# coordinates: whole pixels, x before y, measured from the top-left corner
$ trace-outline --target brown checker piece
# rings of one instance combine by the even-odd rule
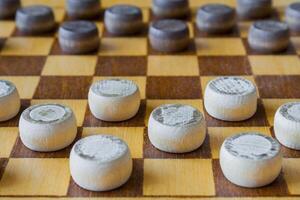
[[[69,53],[65,52],[64,53],[60,47],[58,39],[56,38],[53,45],[52,46],[51,51],[50,49],[50,54],[53,55],[72,55]],[[97,52],[99,51],[94,50],[96,51],[86,53],[86,55],[97,55]]]
[[[137,32],[138,33],[126,35],[126,37],[147,37],[148,33],[148,24],[144,23],[141,31]],[[104,37],[122,37],[122,36],[115,34],[113,34],[109,32],[108,31],[105,27],[104,25],[103,36]]]
[[[48,186],[40,185],[41,192],[36,196],[36,189],[24,192],[24,186],[15,186],[14,190],[19,195],[9,195],[5,189],[0,188],[0,196],[26,197],[30,196],[34,198],[38,196],[47,197],[113,197],[151,197],[155,198],[168,197],[182,198],[191,197],[235,197],[276,197],[300,196],[300,192],[295,183],[300,182],[300,176],[296,174],[291,178],[285,169],[273,183],[266,187],[255,189],[247,189],[236,186],[227,181],[221,171],[218,159],[212,159],[212,138],[209,134],[200,148],[192,152],[183,154],[172,154],[159,151],[151,144],[147,135],[147,124],[146,120],[147,100],[186,101],[203,101],[200,77],[229,75],[246,76],[253,78],[258,88],[260,97],[257,112],[251,119],[240,122],[225,122],[214,119],[207,114],[204,108],[204,113],[208,128],[221,127],[257,127],[270,129],[271,134],[274,138],[273,128],[268,121],[262,99],[281,99],[300,98],[300,93],[297,87],[300,83],[300,76],[288,73],[290,75],[261,75],[253,74],[252,67],[248,59],[247,55],[267,55],[250,49],[246,38],[242,38],[242,46],[247,54],[240,53],[241,47],[232,50],[221,44],[207,43],[209,52],[196,45],[195,39],[215,39],[220,38],[230,46],[232,39],[241,39],[241,32],[238,25],[232,32],[222,35],[207,35],[197,29],[194,20],[195,16],[191,15],[183,19],[191,23],[193,33],[191,37],[190,45],[184,52],[170,54],[176,56],[194,56],[198,63],[199,74],[194,71],[183,76],[178,71],[175,76],[168,75],[168,73],[152,75],[147,74],[148,70],[148,56],[164,56],[168,54],[155,51],[147,40],[146,55],[142,52],[138,52],[137,56],[130,55],[135,48],[130,47],[128,51],[122,41],[116,41],[116,46],[120,45],[123,50],[114,49],[110,51],[105,48],[107,54],[99,54],[98,50],[87,55],[99,55],[93,76],[80,75],[80,71],[73,76],[57,76],[57,72],[53,72],[56,76],[41,76],[46,61],[47,55],[40,56],[32,55],[20,55],[21,51],[9,56],[0,55],[0,72],[0,76],[12,78],[18,77],[35,76],[40,78],[32,98],[34,100],[66,99],[67,101],[86,100],[89,87],[95,76],[102,78],[108,76],[145,77],[146,83],[145,89],[146,99],[142,100],[140,110],[136,116],[126,121],[114,123],[101,121],[93,117],[87,105],[85,109],[80,111],[84,117],[82,126],[78,127],[78,134],[75,141],[82,137],[82,129],[91,127],[112,129],[122,127],[141,128],[145,131],[136,138],[143,138],[142,157],[134,158],[133,165],[133,173],[129,181],[121,187],[109,192],[91,192],[83,189],[76,185],[72,178],[56,182],[65,188],[65,193],[53,191],[49,194]],[[9,158],[0,158],[0,185],[3,180],[3,173],[7,181],[21,180],[17,176],[10,180],[5,171],[6,167],[11,170],[16,168],[15,163],[10,163],[10,159],[24,163],[34,161],[40,167],[44,160],[50,159],[52,164],[59,163],[56,167],[49,166],[49,170],[53,172],[60,171],[62,164],[68,170],[68,162],[61,162],[67,160],[71,146],[59,151],[50,153],[41,153],[30,151],[22,143],[18,135],[15,141],[8,141],[12,145]],[[15,27],[10,36],[0,30],[0,54],[3,49],[6,40],[15,37],[26,39],[28,35],[19,32]],[[66,55],[60,48],[54,32],[42,35],[42,37],[55,38],[48,55]],[[42,177],[48,180],[47,171],[39,168],[23,168],[26,173],[44,172],[31,183],[40,183]],[[176,174],[176,177],[164,175],[164,180],[149,176],[149,162],[154,172],[164,171]],[[15,119],[0,123],[0,132],[9,128],[17,128],[20,113]],[[282,146],[282,152],[285,159],[300,159],[300,153]],[[110,38],[118,40],[120,38],[107,33],[103,24],[103,13],[92,21],[100,22],[103,26],[102,39]],[[39,0],[39,3],[45,3],[57,9],[63,9],[63,2],[51,0]],[[276,54],[276,56],[291,55],[297,55],[297,47],[291,42],[290,47],[284,52]],[[122,3],[134,3],[147,10],[152,2],[123,0]],[[191,11],[208,2],[202,0],[190,0]],[[140,34],[127,37],[140,39],[147,38],[147,26]],[[199,172],[204,179],[203,183],[205,187],[190,189],[191,184],[199,185]],[[22,106],[21,111],[28,107],[31,99],[22,99]],[[103,6],[107,7],[117,3],[113,0],[103,0]],[[157,19],[150,10],[148,20],[145,25]],[[179,182],[186,174],[189,179],[186,185]],[[271,18],[279,19],[279,13],[275,9]],[[160,182],[169,183],[168,187],[159,185]],[[36,0],[24,0],[25,4],[32,3]],[[70,19],[64,14],[63,21]],[[300,37],[300,35],[293,33],[294,38]],[[131,134],[130,139],[134,141],[135,136]],[[233,1],[226,1],[231,7]],[[7,142],[5,138],[0,144]],[[179,161],[175,166],[173,161]],[[164,160],[166,164],[160,165]],[[17,183],[13,184],[7,187],[12,187]],[[142,44],[137,41],[137,46]],[[274,0],[275,6],[278,0]],[[201,166],[201,172],[197,171]],[[63,174],[69,174],[67,170]],[[138,141],[137,146],[142,142]],[[35,46],[35,50],[40,48]],[[110,40],[106,41],[108,45]]]
[[[211,38],[216,37],[218,38],[222,37],[226,38],[231,37],[239,37],[240,35],[240,34],[239,30],[237,26],[234,26],[233,29],[225,33],[220,33],[222,34],[217,33],[213,34],[209,34],[198,29],[196,24],[194,23],[193,22],[194,30],[195,37],[213,37]]]
[[[248,55],[270,55],[270,53],[262,52],[263,51],[258,51],[254,49],[252,49],[249,45],[248,40],[246,38],[242,38],[242,40]],[[282,52],[275,53],[275,54],[280,55],[296,55],[296,52],[294,46],[290,43],[286,50],[285,50]]]
[[[54,37],[56,33],[58,30],[59,25],[57,22],[55,26],[50,32],[42,33],[28,33],[20,31],[18,28],[15,28],[15,29],[12,35],[14,37],[31,37],[35,36],[42,37]]]

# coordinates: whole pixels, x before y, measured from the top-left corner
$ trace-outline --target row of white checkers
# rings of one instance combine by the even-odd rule
[[[70,156],[70,171],[75,182],[83,188],[94,191],[107,191],[118,187],[125,183],[131,175],[132,169],[132,160],[129,147],[123,140],[108,134],[100,134],[79,139],[73,146]],[[259,133],[245,132],[226,138],[220,150],[220,164],[225,177],[234,184],[245,187],[258,187],[266,185],[274,181],[281,171],[282,157],[280,150],[280,144],[273,138]],[[176,104],[165,104],[154,109],[150,116],[148,124],[148,136],[153,146],[162,151],[173,153],[183,153],[190,152],[200,147],[205,139],[207,129],[204,115],[198,110],[190,105]],[[59,104],[38,104],[25,109],[20,117],[19,126],[20,137],[24,145],[34,151],[47,152],[60,150],[68,146],[75,140],[77,133],[77,127],[75,115],[69,107]],[[257,106],[257,94],[255,85],[246,79],[238,77],[219,77],[209,82],[206,88],[204,98],[204,106],[209,115],[217,119],[227,121],[240,121],[250,118],[255,114]],[[138,86],[130,80],[110,79],[96,82],[91,85],[88,96],[88,101],[91,112],[96,118],[106,121],[122,121],[132,118],[138,112],[140,104],[140,94]],[[290,102],[279,107],[275,116],[274,128],[276,137],[281,144],[295,150],[300,150],[300,102]],[[20,108],[20,99],[17,89],[13,83],[5,80],[0,80],[0,121],[8,120],[16,116]]]

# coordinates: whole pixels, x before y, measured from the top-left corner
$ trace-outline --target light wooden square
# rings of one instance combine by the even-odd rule
[[[147,100],[146,103],[146,111],[145,124],[148,124],[148,122],[151,112],[157,107],[164,104],[185,104],[190,105],[196,108],[201,112],[203,113],[203,107],[202,100],[200,99],[183,99],[185,100],[177,99],[166,99],[164,100]]]
[[[149,8],[143,8],[142,11],[143,17],[143,21],[144,23],[148,23],[150,19],[150,12]]]
[[[146,195],[187,195],[191,196],[196,195],[201,195],[206,196],[215,195],[215,191],[213,175],[211,159],[144,159],[144,175],[143,194]]]
[[[269,127],[208,127],[208,132],[210,139],[210,144],[212,156],[215,159],[219,158],[219,155],[220,149],[225,139],[230,136],[243,132],[256,132],[261,133],[266,135],[271,136],[270,129]]]
[[[29,37],[15,37],[11,38],[8,38],[5,43],[3,48],[1,51],[1,55],[17,55],[23,56],[44,55],[48,55],[49,52],[54,41],[54,38],[38,37],[33,38]]]
[[[273,6],[278,8],[279,7],[286,7],[290,4],[295,2],[295,0],[275,0],[277,1],[273,1]]]
[[[299,57],[297,56],[248,56],[252,69],[253,73],[259,75],[299,75],[300,73],[300,64]]]
[[[12,34],[15,29],[15,23],[12,21],[0,21],[0,37],[8,37]]]
[[[55,18],[56,23],[57,22],[61,22],[63,21],[66,14],[65,9],[63,8],[54,8],[53,10]]]
[[[105,76],[107,77],[100,76],[102,77],[98,76],[93,78],[93,82],[100,81],[98,80],[115,79],[123,79],[130,80],[136,83],[139,88],[141,97],[141,99],[145,99],[146,93],[145,94],[146,88],[146,77],[140,76],[126,76],[128,77],[124,76],[117,77],[113,76],[115,77],[111,77]]]
[[[284,178],[287,184],[289,192],[293,195],[300,195],[300,167],[299,169],[300,163],[300,158],[287,158],[283,159],[283,172]]]
[[[100,39],[101,38],[103,34],[104,26],[102,22],[97,22],[95,23],[98,29],[99,35]]]
[[[1,127],[0,130],[0,144],[1,148],[0,155],[1,158],[7,158],[9,157],[14,145],[16,140],[18,136],[18,128],[16,127]]]
[[[206,93],[205,92],[205,89],[208,83],[212,80],[216,78],[218,78],[218,76],[201,76],[200,81],[201,79],[201,84],[202,94]],[[256,86],[256,84],[253,76],[238,76],[236,77],[241,77],[246,79],[250,81]],[[259,92],[257,88],[258,97],[259,96]]]
[[[48,56],[44,67],[42,73],[42,75],[46,75],[67,76],[86,76],[93,75],[95,71],[95,69],[97,62],[97,56]]]
[[[87,106],[87,100],[71,100],[53,99],[46,99],[40,100],[34,99],[32,100],[31,101],[31,105],[39,104],[44,103],[57,103],[65,105],[71,108],[74,113],[75,116],[77,121],[77,126],[79,127],[83,125],[84,118]]]
[[[8,163],[5,169],[4,173],[0,182],[0,195],[62,195],[60,196],[66,195],[69,183],[70,176],[69,169],[69,163],[68,159],[62,159],[58,158],[54,159],[50,158],[11,158]]]
[[[101,41],[100,49],[99,51],[99,55],[106,56],[143,56],[147,55],[147,42],[146,38],[103,38]]]
[[[207,0],[190,0],[189,3],[190,3],[190,7],[195,7],[197,8],[206,4],[210,2],[209,1]],[[236,0],[214,0],[212,1],[211,2],[212,3],[218,3],[223,4],[233,7],[237,6],[236,5]]]
[[[149,8],[151,5],[151,0],[122,0],[102,0],[102,7],[106,8],[110,7],[114,5],[121,4],[128,4],[137,6],[143,8]]]
[[[40,77],[38,76],[0,76],[0,79],[8,80],[14,83],[19,93],[21,99],[31,99],[33,96],[40,79]]]
[[[148,70],[147,75],[154,76],[198,76],[199,74],[198,60],[196,56],[149,56],[148,59]]]
[[[196,44],[197,52],[198,55],[207,56],[231,56],[246,55],[246,52],[243,44],[241,39],[239,38],[199,38],[195,40]]]
[[[144,138],[143,140],[144,127],[87,127],[83,127],[82,137],[84,137],[97,134],[107,134],[116,136],[124,140],[128,145],[131,152],[133,158],[143,158],[143,144]]]
[[[298,56],[300,53],[300,37],[291,37],[291,41],[294,47],[297,52]]]
[[[242,21],[244,22],[239,22],[238,25],[238,29],[239,27],[240,34],[243,38],[247,38],[248,37],[248,33],[251,25],[252,25],[253,22],[249,21]]]
[[[49,6],[53,8],[57,7],[64,8],[65,6],[65,1],[49,0],[22,0],[22,6],[28,6],[40,4],[38,5],[45,5]]]
[[[277,110],[280,106],[284,104],[289,102],[300,101],[300,99],[262,99],[264,107],[266,113],[267,119],[270,125],[274,125],[274,117]]]

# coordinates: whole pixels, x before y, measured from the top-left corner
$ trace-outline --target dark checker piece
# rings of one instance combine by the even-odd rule
[[[245,19],[262,18],[266,17],[270,15],[272,11],[272,0],[237,0],[237,12],[239,16]]]
[[[232,29],[235,24],[235,13],[234,9],[226,5],[220,4],[207,4],[198,9],[197,15],[197,19],[196,23],[199,30],[210,33],[221,33],[226,32],[232,30]]]
[[[288,6],[286,10],[286,21],[288,24],[290,29],[295,32],[300,32],[300,2],[296,3],[293,3]]]
[[[21,5],[21,4],[20,0],[0,0],[0,19],[9,18],[14,16],[17,10]]]
[[[152,3],[152,10],[155,15],[156,16],[162,18],[179,18],[187,16],[189,12],[189,5],[188,0],[153,0]]]
[[[72,18],[81,19],[86,19],[93,18],[97,17],[100,13],[100,1],[98,0],[67,0],[66,4],[66,8],[68,16]]]
[[[183,50],[188,47],[189,41],[189,31],[188,27],[186,23],[180,20],[164,19],[166,20],[159,20],[155,22],[152,23],[150,28],[149,35],[151,45],[155,50],[165,52],[175,52]]]
[[[55,21],[53,12],[51,8],[46,6],[37,5],[35,6],[31,6],[18,9],[16,16],[16,25],[18,29],[22,32],[35,33],[46,32],[52,30],[55,26]]]
[[[142,13],[141,9],[135,6],[127,5],[118,5],[111,7],[105,11],[105,19],[104,21],[106,28],[110,33],[118,35],[123,35],[132,34],[137,32],[140,31],[143,25],[142,18]]]
[[[97,27],[93,22],[85,21],[71,21],[63,23],[59,30],[59,42],[62,49],[65,52],[73,54],[78,54],[90,52],[96,50],[99,46],[99,36]]]
[[[287,25],[288,24],[277,21],[271,20],[262,20],[264,21],[260,21],[254,22],[250,28],[248,39],[249,45],[254,49],[259,51],[270,52],[276,52],[281,51],[287,48],[289,43],[289,30]]]

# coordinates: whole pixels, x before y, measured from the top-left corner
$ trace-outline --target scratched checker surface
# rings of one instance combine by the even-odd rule
[[[157,198],[161,197],[180,198],[208,198],[237,197],[241,199],[266,199],[266,197],[273,199],[291,197],[300,198],[300,152],[282,148],[284,157],[282,174],[271,185],[257,189],[247,189],[235,186],[227,181],[220,170],[218,153],[224,138],[242,131],[256,131],[273,136],[273,118],[275,110],[283,103],[300,99],[300,35],[293,35],[288,51],[275,55],[263,55],[250,49],[247,43],[247,31],[251,22],[240,22],[232,33],[220,36],[206,35],[196,30],[194,20],[188,19],[191,35],[190,47],[183,53],[171,55],[162,55],[151,48],[147,40],[147,29],[137,36],[125,38],[121,37],[113,37],[106,32],[101,19],[96,21],[101,35],[101,49],[91,55],[77,56],[66,55],[62,53],[56,38],[56,32],[39,37],[22,35],[16,30],[14,21],[0,21],[0,78],[9,80],[15,83],[22,99],[22,110],[33,104],[49,102],[64,103],[73,109],[78,121],[78,139],[93,134],[109,133],[121,137],[129,144],[134,160],[134,168],[130,180],[122,187],[112,191],[99,193],[92,192],[79,188],[70,177],[68,162],[70,147],[54,153],[39,153],[28,150],[21,142],[18,133],[18,116],[8,122],[0,123],[0,198],[8,198],[67,197],[71,199],[78,197],[100,197]],[[157,106],[166,103],[183,103],[192,105],[204,112],[208,127],[206,140],[199,150],[184,154],[169,154],[156,150],[150,143],[147,136],[147,122],[150,112]],[[259,93],[259,101],[257,113],[249,120],[242,122],[223,122],[212,118],[203,110],[203,93],[207,82],[213,78],[222,75],[234,75],[244,77],[256,83]],[[128,121],[117,123],[104,122],[94,118],[88,108],[87,101],[87,94],[90,84],[94,81],[111,77],[120,77],[135,81],[139,86],[142,97],[141,107],[137,115]],[[53,7],[58,24],[67,19],[63,0],[23,0],[23,5],[44,4]],[[153,19],[150,9],[150,0],[103,0],[103,8],[119,3],[129,3],[137,5],[143,9],[144,19],[146,25]],[[282,14],[283,8],[292,1],[284,0],[274,0],[275,10],[272,18],[283,19]],[[190,0],[191,10],[195,13],[196,8],[205,3],[214,2],[207,0]],[[235,6],[235,0],[223,0],[228,5]]]

